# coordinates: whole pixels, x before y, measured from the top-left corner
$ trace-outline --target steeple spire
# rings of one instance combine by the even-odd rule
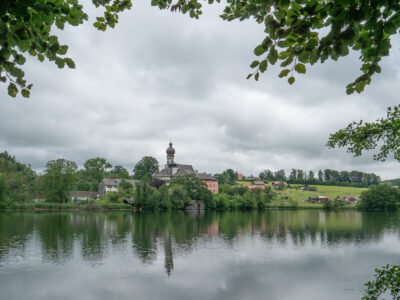
[[[167,165],[171,165],[174,164],[174,158],[175,150],[172,146],[172,141],[171,143],[170,141],[169,146],[166,151],[167,155]]]

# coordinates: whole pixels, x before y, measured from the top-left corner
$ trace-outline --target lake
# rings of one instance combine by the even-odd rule
[[[358,299],[362,297],[365,282],[373,279],[374,268],[390,263],[400,263],[400,213],[371,213],[354,211],[328,212],[313,210],[269,210],[262,212],[187,213],[181,212],[155,213],[107,212],[29,212],[0,213],[0,299],[8,300],[71,299],[99,300],[126,299],[231,299]]]

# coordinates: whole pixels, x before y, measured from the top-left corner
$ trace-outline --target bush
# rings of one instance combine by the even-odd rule
[[[217,209],[222,210],[228,210],[230,207],[230,203],[229,199],[230,197],[226,194],[221,194],[215,199],[217,200],[216,203]]]
[[[108,202],[117,203],[119,198],[120,198],[120,194],[119,193],[115,191],[111,191],[111,192],[106,193],[106,199]]]
[[[160,200],[161,200],[160,196],[160,192],[157,190],[155,190],[147,200],[146,198],[145,204],[145,208],[149,210],[153,210],[158,208],[160,205]]]
[[[332,210],[333,208],[333,201],[331,200],[324,200],[323,203],[323,208],[326,210]]]
[[[380,184],[375,186],[371,186],[368,190],[362,192],[361,197],[360,207],[365,209],[386,210],[396,210],[398,204],[400,200],[400,191],[388,184]]]
[[[165,185],[163,185],[159,187],[160,201],[160,205],[159,205],[161,209],[163,209],[167,210],[171,208],[171,203],[169,197],[169,191],[167,186]]]
[[[187,194],[185,188],[179,185],[178,186],[174,186],[171,190],[170,197],[170,201],[174,209],[183,209],[185,205],[186,204],[190,202],[190,199]]]

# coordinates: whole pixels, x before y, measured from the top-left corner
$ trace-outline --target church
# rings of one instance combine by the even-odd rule
[[[161,180],[168,184],[171,182],[172,178],[176,176],[193,175],[197,176],[200,179],[207,185],[207,189],[211,191],[214,194],[218,194],[218,183],[217,179],[210,174],[203,173],[199,173],[193,169],[192,165],[188,165],[175,163],[174,158],[175,154],[175,150],[172,146],[172,143],[169,143],[169,146],[166,151],[167,157],[167,163],[164,169],[163,169],[158,173],[154,175],[154,178]]]

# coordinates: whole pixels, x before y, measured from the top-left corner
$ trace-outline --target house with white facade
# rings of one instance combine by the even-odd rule
[[[116,192],[118,191],[118,187],[123,180],[130,183],[133,186],[135,186],[138,181],[139,180],[120,179],[108,178],[104,178],[99,184],[98,192],[100,198],[103,198],[105,194],[107,194],[109,192]]]

